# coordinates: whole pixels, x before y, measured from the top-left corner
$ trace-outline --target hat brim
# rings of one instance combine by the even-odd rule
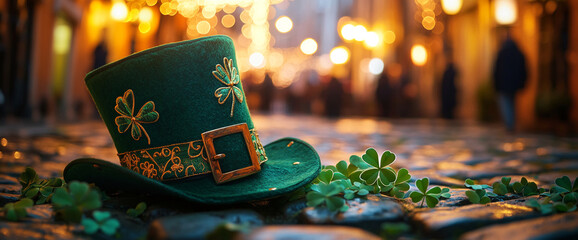
[[[319,174],[321,167],[319,156],[313,147],[300,139],[292,138],[283,138],[268,144],[264,147],[268,157],[268,161],[261,165],[261,171],[257,173],[238,180],[217,185],[211,174],[198,178],[162,182],[148,178],[123,167],[108,161],[90,158],[77,159],[68,164],[64,170],[63,177],[68,182],[76,180],[93,183],[103,190],[121,190],[129,192],[142,193],[164,196],[170,196],[201,203],[210,204],[227,204],[267,199],[294,191],[310,182]]]

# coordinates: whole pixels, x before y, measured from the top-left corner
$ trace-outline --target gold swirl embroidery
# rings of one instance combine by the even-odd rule
[[[140,168],[143,170],[142,173],[143,175],[148,177],[149,178],[155,178],[157,175],[157,171],[154,166],[154,165],[148,162],[144,162],[140,164]]]

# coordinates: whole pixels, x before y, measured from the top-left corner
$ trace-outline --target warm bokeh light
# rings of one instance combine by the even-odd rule
[[[384,68],[384,63],[381,59],[377,58],[374,58],[370,60],[368,68],[369,68],[369,71],[371,74],[378,75],[382,73]]]
[[[152,6],[156,5],[158,1],[156,0],[146,0],[146,2],[148,6]]]
[[[364,41],[366,37],[367,31],[367,29],[362,25],[356,25],[354,29],[354,39],[357,41]]]
[[[138,27],[139,31],[142,33],[148,33],[150,31],[151,27],[150,23],[148,22],[141,22]]]
[[[282,53],[276,52],[272,52],[269,56],[269,61],[268,61],[271,68],[278,68],[282,66],[284,61],[284,57]]]
[[[153,13],[152,9],[148,7],[145,7],[141,9],[139,15],[139,21],[142,22],[149,22],[151,21],[153,17]]]
[[[517,17],[517,11],[516,2],[512,0],[497,0],[494,2],[495,18],[498,24],[507,25],[512,24],[516,21]]]
[[[384,42],[388,44],[391,44],[395,42],[396,36],[394,32],[392,31],[386,31],[384,35]]]
[[[197,31],[201,34],[206,34],[210,31],[211,27],[209,22],[207,21],[201,21],[197,23],[196,27]]]
[[[365,39],[364,41],[366,46],[370,48],[373,48],[378,46],[380,41],[380,37],[379,36],[376,32],[372,32],[370,31],[365,35]]]
[[[223,9],[224,12],[230,14],[234,12],[235,12],[235,11],[237,7],[236,5],[226,5]]]
[[[424,17],[422,21],[422,26],[427,30],[431,30],[435,27],[436,23],[435,18],[428,16],[426,17]]]
[[[53,48],[55,53],[58,54],[65,54],[69,52],[70,48],[70,44],[72,37],[72,29],[66,24],[61,23],[63,22],[57,21],[56,21],[54,29],[54,35]]]
[[[463,4],[463,0],[441,0],[441,2],[442,8],[445,13],[449,15],[454,15],[458,13],[461,9]]]
[[[243,10],[239,16],[239,17],[243,23],[251,23],[251,17],[248,11],[247,10]]]
[[[227,28],[230,28],[234,26],[236,21],[234,16],[229,14],[223,16],[221,20],[222,25]]]
[[[216,8],[213,6],[205,6],[204,8],[203,6],[202,12],[201,12],[204,18],[208,19],[214,17],[216,13]]]
[[[341,30],[341,34],[344,39],[349,41],[354,39],[355,35],[355,26],[351,24],[347,24],[343,26]]]
[[[427,52],[424,46],[419,44],[415,44],[411,49],[411,58],[414,65],[421,66],[425,65],[425,64],[427,61]]]
[[[301,51],[305,54],[307,55],[311,55],[315,53],[317,50],[318,46],[316,41],[315,40],[311,38],[306,38],[308,39],[303,40],[300,46]]]
[[[0,141],[0,146],[5,147],[8,145],[8,140],[6,138],[2,138]]]
[[[111,17],[115,20],[119,21],[123,21],[127,18],[128,14],[128,9],[124,1],[115,1],[113,5],[110,12]]]
[[[263,68],[265,65],[265,59],[263,54],[258,52],[256,52],[250,55],[252,56],[249,57],[249,61],[252,67],[253,66],[255,68]]]
[[[277,30],[282,33],[286,33],[292,30],[293,24],[292,20],[289,17],[285,16],[281,16],[280,19],[279,17],[275,23],[275,25]]]
[[[340,46],[332,49],[330,53],[330,59],[332,63],[337,64],[342,64],[346,63],[349,59],[349,51],[346,47],[342,46]]]

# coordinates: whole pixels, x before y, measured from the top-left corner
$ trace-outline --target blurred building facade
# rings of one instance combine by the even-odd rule
[[[135,52],[166,43],[217,34],[231,35],[236,44],[238,62],[246,88],[250,105],[259,105],[258,89],[268,71],[278,92],[272,105],[287,113],[299,99],[308,98],[304,113],[321,114],[320,89],[334,76],[344,85],[343,113],[349,115],[377,115],[376,89],[380,75],[385,74],[391,83],[392,109],[396,109],[389,117],[439,117],[441,77],[448,62],[453,62],[456,70],[456,117],[460,119],[498,119],[491,75],[496,55],[504,37],[508,34],[517,42],[526,57],[529,76],[526,86],[517,96],[517,117],[520,129],[548,129],[560,124],[578,128],[578,69],[578,2],[559,0],[463,0],[457,11],[444,9],[442,0],[216,0],[9,0],[0,2],[0,88],[5,102],[0,104],[3,118],[11,116],[36,120],[50,119],[71,120],[90,118],[96,114],[83,81],[84,76],[102,61],[111,62]],[[514,3],[514,21],[500,24],[498,8],[502,2]],[[287,16],[290,24],[279,20]],[[346,31],[351,26],[354,32]]]

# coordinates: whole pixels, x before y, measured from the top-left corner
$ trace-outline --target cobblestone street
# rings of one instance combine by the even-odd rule
[[[504,175],[518,181],[523,177],[548,190],[558,177],[566,175],[573,181],[578,175],[578,138],[529,133],[508,134],[500,125],[483,125],[469,122],[413,119],[389,121],[369,118],[352,118],[330,119],[306,116],[254,115],[253,120],[264,144],[289,136],[300,138],[308,142],[318,151],[323,165],[334,165],[341,160],[347,160],[353,154],[361,156],[367,148],[373,147],[380,153],[389,149],[397,155],[393,168],[407,168],[412,175],[411,186],[415,188],[414,181],[428,176],[431,185],[451,187],[452,198],[441,200],[436,209],[420,208],[408,198],[400,200],[380,195],[371,195],[366,199],[348,200],[349,210],[336,216],[323,211],[306,206],[303,199],[280,203],[273,200],[271,204],[260,203],[247,205],[198,207],[172,200],[167,203],[154,198],[147,200],[149,206],[141,218],[129,218],[122,213],[144,199],[138,196],[112,196],[104,204],[103,208],[110,209],[121,223],[120,239],[139,239],[148,234],[148,238],[201,238],[224,220],[252,225],[254,230],[242,236],[248,239],[268,239],[272,237],[288,239],[309,239],[321,236],[331,239],[365,239],[378,238],[385,224],[408,223],[412,229],[402,236],[408,237],[482,239],[498,239],[561,238],[578,236],[578,212],[543,215],[525,205],[526,200],[542,197],[507,197],[494,200],[488,204],[470,204],[465,194],[464,179],[469,178],[490,186]],[[20,194],[19,174],[28,166],[34,168],[41,178],[60,177],[65,166],[72,160],[82,157],[101,158],[118,164],[117,153],[105,127],[100,121],[46,126],[0,125],[0,205],[17,201]],[[34,206],[23,222],[8,222],[0,219],[0,239],[102,239],[107,235],[84,235],[79,224],[68,226],[54,220],[50,204]],[[203,229],[194,232],[189,229]]]

